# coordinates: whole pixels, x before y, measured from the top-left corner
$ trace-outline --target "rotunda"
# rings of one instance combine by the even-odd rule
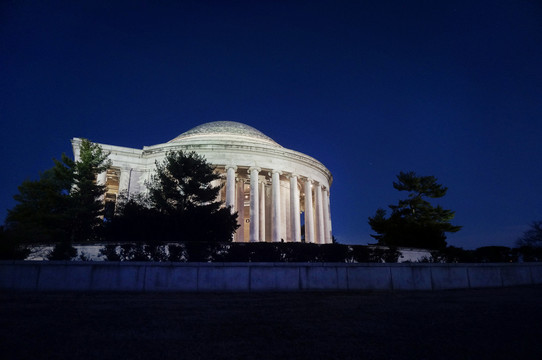
[[[241,242],[300,242],[302,238],[301,233],[301,224],[305,226],[305,242],[324,244],[331,243],[330,188],[332,176],[329,170],[317,160],[300,152],[284,148],[272,139],[253,127],[238,122],[226,121],[217,121],[203,124],[187,131],[165,143],[136,149],[104,144],[99,144],[105,151],[110,153],[112,165],[108,171],[99,175],[98,182],[105,184],[108,189],[105,198],[106,204],[114,204],[119,193],[124,192],[127,196],[146,191],[145,182],[149,180],[155,168],[155,161],[162,162],[167,151],[193,151],[203,156],[222,176],[221,184],[222,188],[218,199],[238,213],[239,228],[234,237],[234,241]],[[75,159],[78,160],[81,139],[75,137],[72,142]]]

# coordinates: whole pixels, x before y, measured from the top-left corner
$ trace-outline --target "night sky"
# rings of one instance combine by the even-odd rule
[[[366,219],[382,208],[406,196],[391,187],[399,171],[414,171],[420,175],[433,175],[450,190],[438,203],[457,212],[453,224],[464,226],[460,232],[448,236],[448,244],[469,249],[487,245],[512,245],[533,220],[542,220],[542,2],[534,1],[167,1],[155,6],[136,1],[8,1],[0,4],[0,77],[1,160],[0,219],[16,204],[12,198],[21,182],[51,167],[63,152],[72,156],[70,138],[83,137],[96,142],[137,148],[163,143],[202,123],[221,120],[238,121],[255,127],[285,147],[300,151],[321,161],[332,173],[331,206],[334,235],[340,243],[363,244],[374,242]]]

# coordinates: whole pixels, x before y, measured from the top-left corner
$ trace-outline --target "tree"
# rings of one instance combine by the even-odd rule
[[[432,249],[443,249],[446,245],[446,232],[457,232],[462,228],[449,223],[454,218],[455,212],[444,209],[439,205],[433,206],[426,198],[434,199],[443,197],[447,193],[447,188],[437,183],[437,179],[433,176],[418,176],[413,172],[401,172],[397,177],[397,182],[392,183],[395,189],[408,192],[407,199],[399,201],[397,205],[390,205],[391,213],[390,217],[386,218],[386,210],[378,209],[373,217],[369,217],[369,223],[371,227],[377,234],[371,236],[376,239],[380,245],[414,247]]]
[[[64,179],[59,178],[54,167],[40,174],[39,180],[26,180],[18,187],[19,193],[13,196],[18,203],[14,208],[9,210],[6,219],[6,228],[12,237],[14,237],[21,242],[32,243],[51,243],[55,241],[61,241],[69,237],[68,222],[69,222],[67,210],[68,206],[68,192],[71,186],[65,183]]]
[[[13,237],[23,242],[42,243],[57,243],[50,259],[68,259],[76,255],[75,250],[71,244],[75,241],[84,241],[95,237],[97,229],[101,223],[100,216],[104,207],[101,198],[105,191],[105,186],[96,184],[97,175],[109,167],[108,154],[103,151],[100,146],[83,138],[80,150],[80,160],[75,161],[63,154],[60,160],[54,160],[54,167],[42,173],[38,180],[26,180],[18,187],[19,193],[13,197],[18,203],[13,209],[9,210],[6,220],[6,228]]]
[[[237,214],[232,214],[229,208],[221,207],[222,203],[216,200],[221,187],[212,185],[213,181],[222,179],[220,175],[214,172],[214,168],[203,157],[193,152],[185,153],[181,151],[167,153],[163,163],[156,163],[156,173],[152,178],[152,182],[147,185],[149,189],[149,203],[161,214],[169,216],[170,228],[176,236],[184,241],[231,241],[233,233],[237,228]]]
[[[233,234],[237,227],[237,213],[231,215],[231,209],[224,207],[216,199],[220,190],[220,186],[213,186],[212,182],[221,178],[204,158],[194,152],[187,153],[178,151],[167,153],[163,163],[156,163],[156,173],[152,176],[151,181],[146,184],[149,191],[147,197],[133,198],[119,204],[118,214],[114,218],[109,227],[109,237],[125,236],[128,232],[133,235],[132,240],[136,239],[148,243],[153,243],[158,246],[157,240],[169,241],[230,242]]]
[[[101,225],[104,206],[102,197],[106,190],[106,186],[96,182],[98,174],[104,172],[112,165],[108,159],[109,153],[104,152],[100,146],[85,139],[81,141],[80,154],[80,160],[76,162],[71,167],[71,162],[62,161],[67,167],[61,166],[57,161],[57,172],[60,173],[64,172],[64,177],[71,175],[71,185],[69,195],[69,208],[71,224],[71,241],[85,241],[93,238],[96,234],[96,228]]]
[[[542,221],[533,221],[530,226],[530,229],[524,232],[522,236],[516,240],[516,245],[519,247],[525,247],[542,248]]]
[[[167,153],[162,163],[156,163],[156,173],[152,176],[152,180],[147,185],[149,192],[149,200],[153,207],[162,213],[166,214],[183,213],[195,208],[207,208],[211,211],[217,210],[221,204],[215,201],[220,190],[220,186],[213,186],[211,182],[221,179],[220,175],[214,172],[213,167],[201,156],[193,152],[185,153],[181,151]]]
[[[521,260],[527,262],[537,262],[542,261],[542,221],[533,221],[531,224],[529,229],[523,233],[521,237],[517,239],[516,244],[518,252],[521,256]]]

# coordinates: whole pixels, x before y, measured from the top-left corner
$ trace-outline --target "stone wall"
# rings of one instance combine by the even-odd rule
[[[542,284],[542,264],[536,263],[510,264],[406,264],[280,263],[193,263],[81,262],[26,261],[0,261],[0,290],[46,291],[182,291],[186,292],[207,291],[313,291],[386,290],[432,290],[513,286]]]

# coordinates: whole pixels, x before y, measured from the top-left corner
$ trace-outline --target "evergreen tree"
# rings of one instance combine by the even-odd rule
[[[152,178],[152,182],[147,185],[149,189],[149,202],[153,208],[163,215],[167,215],[168,219],[169,238],[179,239],[183,241],[231,241],[233,233],[237,228],[237,214],[231,214],[230,209],[223,207],[221,202],[216,201],[221,187],[212,185],[213,181],[222,179],[220,175],[214,172],[214,168],[203,157],[193,152],[185,153],[181,151],[167,153],[163,163],[156,163],[156,173]]]
[[[52,259],[68,259],[75,256],[75,250],[71,244],[75,241],[85,241],[95,237],[96,231],[101,222],[100,216],[103,209],[102,197],[105,191],[105,186],[96,184],[97,175],[109,167],[108,154],[103,151],[100,146],[83,138],[80,149],[80,160],[74,161],[63,154],[60,160],[54,160],[54,167],[42,173],[37,181],[27,180],[18,187],[19,193],[13,197],[18,203],[13,209],[9,210],[6,220],[6,231],[14,238],[20,241],[35,243],[56,243],[57,245],[51,255]]]
[[[156,163],[156,172],[146,185],[149,190],[147,196],[133,197],[129,200],[121,198],[116,215],[108,226],[107,234],[110,240],[138,240],[157,247],[163,241],[175,242],[197,241],[204,242],[224,242],[231,241],[233,233],[237,228],[237,213],[231,215],[231,209],[224,207],[216,199],[220,190],[220,186],[213,186],[212,182],[221,178],[204,158],[194,152],[187,153],[177,151],[167,153],[163,163]]]
[[[14,208],[9,210],[6,219],[6,231],[13,237],[22,242],[35,243],[51,243],[57,241],[62,241],[69,238],[69,215],[67,211],[68,207],[68,193],[70,186],[57,176],[54,168],[42,172],[38,180],[26,180],[18,187],[19,193],[13,196],[18,203]]]
[[[214,172],[213,167],[201,156],[194,152],[186,153],[180,151],[175,152],[168,152],[162,163],[156,163],[156,173],[152,176],[152,180],[147,185],[149,192],[149,199],[152,206],[160,212],[166,214],[177,214],[185,212],[195,208],[206,208],[210,212],[217,211],[221,204],[215,201],[220,190],[220,186],[213,187],[211,182],[221,179],[220,175]]]
[[[65,178],[71,174],[72,180],[69,195],[69,208],[71,223],[71,241],[84,241],[89,240],[96,236],[96,229],[103,221],[101,217],[103,214],[104,206],[102,197],[106,190],[106,185],[96,184],[97,175],[107,170],[112,165],[108,159],[109,153],[104,152],[100,146],[83,138],[80,148],[80,159],[71,166],[72,162],[67,159],[63,159],[63,162],[69,166],[62,166],[58,163],[56,169],[60,177]],[[67,174],[62,177],[62,173]]]
[[[437,183],[437,179],[433,176],[418,176],[413,172],[401,172],[397,177],[398,181],[393,183],[393,187],[400,191],[405,191],[409,193],[407,199],[399,201],[397,205],[388,206],[392,211],[390,217],[386,218],[386,210],[378,209],[373,217],[368,218],[371,227],[377,234],[371,236],[378,240],[379,245],[413,247],[432,249],[443,249],[446,245],[446,232],[457,232],[462,227],[449,224],[455,213],[450,210],[443,209],[440,205],[433,206],[426,198],[434,199],[443,197],[447,193],[447,188]]]

